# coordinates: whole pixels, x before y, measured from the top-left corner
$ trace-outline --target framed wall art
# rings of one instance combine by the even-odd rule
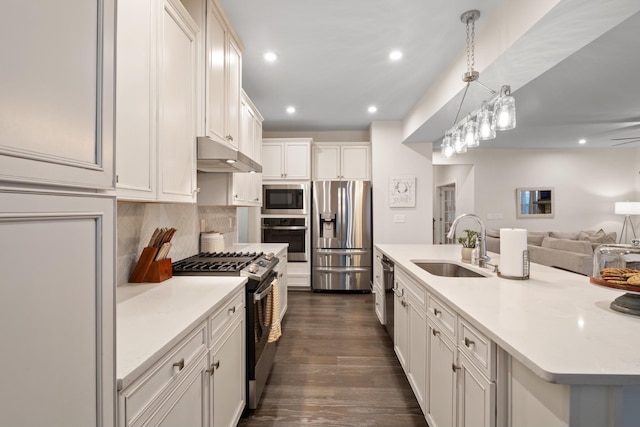
[[[415,207],[415,190],[416,180],[415,176],[392,176],[390,179],[390,197],[389,206],[393,208],[398,207]]]

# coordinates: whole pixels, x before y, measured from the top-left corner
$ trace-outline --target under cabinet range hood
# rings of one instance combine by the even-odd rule
[[[197,137],[197,170],[203,172],[262,172],[262,166],[244,154],[233,148],[207,137]]]

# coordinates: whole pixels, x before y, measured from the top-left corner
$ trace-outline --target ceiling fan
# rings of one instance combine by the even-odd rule
[[[610,139],[613,141],[624,141],[622,142],[616,143],[611,146],[617,146],[629,144],[637,142],[640,142],[640,135],[634,137],[616,138]]]

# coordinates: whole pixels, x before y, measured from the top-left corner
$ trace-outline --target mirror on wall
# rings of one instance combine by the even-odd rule
[[[550,187],[540,187],[536,188],[516,188],[516,208],[517,218],[552,218],[554,215],[554,190]]]

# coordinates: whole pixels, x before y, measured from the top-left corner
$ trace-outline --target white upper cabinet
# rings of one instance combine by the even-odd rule
[[[292,138],[282,139],[269,138],[263,139],[262,152],[263,180],[311,180],[310,166],[311,162],[310,155],[310,145],[312,140],[307,138]]]
[[[216,1],[212,0],[207,0],[206,21],[206,85],[205,118],[206,135],[211,138],[238,148],[240,119],[242,47],[235,36],[232,28]]]
[[[334,144],[314,143],[313,154],[313,172],[314,180],[371,180],[371,173],[370,147],[367,143],[351,144]]]
[[[158,132],[159,154],[159,172],[158,199],[163,201],[184,202],[195,202],[196,184],[195,105],[196,37],[198,30],[197,26],[179,0],[164,0],[160,31],[161,38],[159,88],[159,121]]]
[[[124,2],[118,6],[117,94],[116,123],[117,165],[117,194],[119,199],[172,202],[194,202],[196,185],[195,106],[195,87],[197,51],[196,38],[199,29],[179,0],[146,0],[141,2]]]
[[[31,1],[9,0],[3,2],[0,18],[0,50],[2,57],[0,74],[0,180],[70,187],[112,189],[114,185],[113,133],[114,121],[114,36],[115,4],[114,0],[94,1]]]

